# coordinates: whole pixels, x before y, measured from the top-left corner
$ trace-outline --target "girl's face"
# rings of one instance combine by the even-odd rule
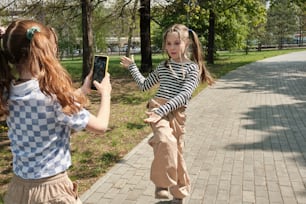
[[[180,62],[185,59],[184,54],[187,46],[186,42],[182,40],[179,38],[179,34],[176,32],[169,32],[166,37],[165,49],[170,57],[172,59],[177,62]]]

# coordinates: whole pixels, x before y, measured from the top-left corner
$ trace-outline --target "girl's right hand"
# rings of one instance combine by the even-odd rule
[[[96,116],[91,114],[88,123],[86,127],[86,129],[97,133],[103,133],[107,131],[107,129],[109,121],[110,113],[111,94],[112,86],[111,88],[110,78],[110,74],[106,72],[105,76],[101,82],[95,81],[93,82],[97,90],[101,95],[101,100],[99,109],[96,115]]]
[[[101,82],[100,84],[98,81],[95,81],[93,82],[97,90],[102,96],[106,97],[111,95],[112,87],[111,88],[110,78],[110,74],[107,72],[105,75],[105,76]]]
[[[131,57],[132,58],[129,58],[125,56],[121,57],[121,62],[120,63],[124,68],[128,68],[130,64],[131,65],[133,62],[134,64],[134,58],[132,54]]]
[[[147,123],[154,123],[158,122],[161,118],[162,117],[152,111],[150,111],[146,112],[146,113],[148,117],[149,118],[144,119],[144,122]]]

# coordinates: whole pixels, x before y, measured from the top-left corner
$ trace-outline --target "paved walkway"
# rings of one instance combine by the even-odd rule
[[[306,63],[306,52],[304,51],[271,58],[244,66],[230,73],[218,81],[214,86],[203,91],[191,101],[188,110],[185,157],[191,178],[192,186],[191,195],[185,199],[185,204],[267,204],[306,204]],[[165,200],[156,200],[153,195],[155,186],[149,180],[150,165],[153,154],[151,149],[147,144],[147,138],[134,149],[86,192],[81,197],[84,204],[132,204],[170,203]]]

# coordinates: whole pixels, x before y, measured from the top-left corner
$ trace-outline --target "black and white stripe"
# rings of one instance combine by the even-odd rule
[[[148,90],[158,83],[160,84],[159,88],[156,94],[156,97],[167,99],[167,103],[161,106],[155,111],[158,115],[163,116],[167,115],[168,113],[177,109],[182,106],[186,106],[191,97],[193,92],[199,84],[199,72],[198,65],[193,62],[178,63],[170,60],[167,67],[166,67],[164,62],[160,63],[156,69],[152,72],[145,78],[139,71],[135,64],[131,64],[129,67],[129,71],[141,90],[144,91]]]

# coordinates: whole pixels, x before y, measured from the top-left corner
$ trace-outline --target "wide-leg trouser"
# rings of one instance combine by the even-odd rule
[[[185,109],[184,107],[174,111],[167,116],[162,118],[159,122],[155,123],[151,123],[151,127],[153,131],[153,136],[149,140],[149,144],[153,147],[154,158],[151,167],[151,171],[150,178],[154,184],[158,187],[169,187],[171,195],[176,198],[183,198],[189,195],[190,189],[190,181],[185,162],[183,156],[184,140],[186,115],[185,114]],[[167,101],[164,99],[158,98],[154,98],[149,101],[148,105],[148,109],[151,110],[158,107]]]

